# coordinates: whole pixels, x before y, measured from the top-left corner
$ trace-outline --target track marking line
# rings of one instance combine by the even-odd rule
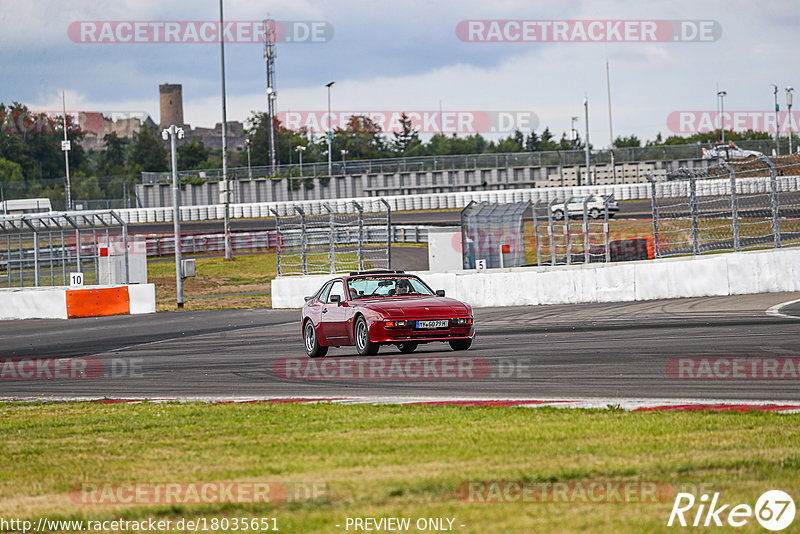
[[[766,310],[766,314],[771,316],[796,319],[800,317],[792,315],[785,314],[780,311],[783,308],[791,305],[796,303],[800,303],[800,299],[794,300],[775,305]]]

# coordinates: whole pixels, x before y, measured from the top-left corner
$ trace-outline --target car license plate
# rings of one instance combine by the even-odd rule
[[[447,328],[449,325],[449,320],[425,320],[421,321],[416,321],[416,328],[421,329],[428,329]]]

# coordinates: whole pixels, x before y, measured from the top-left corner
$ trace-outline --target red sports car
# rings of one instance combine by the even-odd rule
[[[302,312],[302,333],[307,354],[311,357],[324,357],[329,347],[355,346],[360,355],[375,355],[381,345],[396,345],[402,353],[412,353],[421,343],[448,342],[453,350],[465,350],[470,347],[475,334],[471,306],[454,299],[445,297],[443,290],[434,291],[418,277],[398,271],[369,271],[340,276],[327,282],[313,296],[307,297]]]

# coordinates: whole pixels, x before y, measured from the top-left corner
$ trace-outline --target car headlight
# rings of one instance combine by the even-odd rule
[[[454,326],[458,326],[471,325],[473,321],[474,320],[470,317],[466,318],[453,318],[452,322]]]

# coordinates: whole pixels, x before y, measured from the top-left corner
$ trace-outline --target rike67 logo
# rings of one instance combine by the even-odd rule
[[[721,502],[719,492],[715,492],[710,498],[708,494],[702,494],[698,501],[692,493],[677,493],[667,526],[695,527],[726,526],[738,528],[748,524],[754,517],[763,528],[772,531],[780,531],[785,529],[793,522],[796,511],[795,504],[791,496],[780,490],[771,490],[762,494],[755,503],[755,507],[743,503],[735,505]]]

